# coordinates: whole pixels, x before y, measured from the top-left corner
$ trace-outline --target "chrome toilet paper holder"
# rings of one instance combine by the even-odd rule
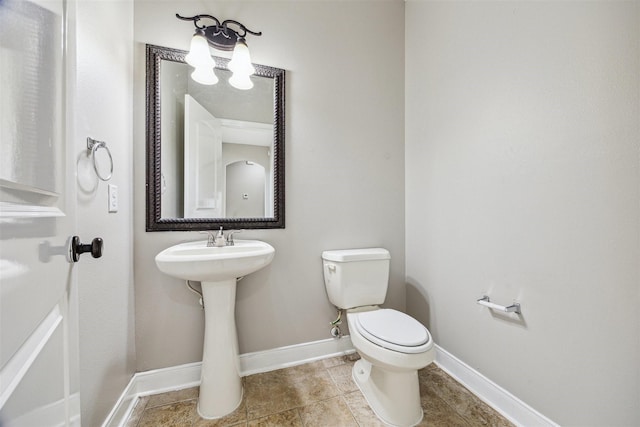
[[[508,306],[501,305],[494,303],[490,301],[490,297],[487,295],[485,295],[481,298],[477,300],[478,305],[479,304],[498,311],[509,313],[514,313],[521,314],[521,307],[519,303],[514,303]]]

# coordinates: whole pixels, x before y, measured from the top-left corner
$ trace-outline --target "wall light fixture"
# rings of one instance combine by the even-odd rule
[[[195,68],[191,76],[196,82],[207,85],[211,85],[219,82],[214,70],[216,64],[209,50],[209,46],[222,51],[234,51],[228,67],[233,73],[229,81],[232,86],[244,90],[251,89],[253,85],[250,76],[256,72],[252,64],[245,38],[247,33],[258,36],[263,33],[251,31],[242,24],[234,20],[226,20],[221,23],[217,18],[211,15],[202,14],[191,17],[186,17],[176,14],[177,19],[194,21],[195,33],[191,41],[190,50],[185,58],[186,62]],[[209,19],[215,21],[213,25],[204,25],[198,22],[202,19]],[[233,29],[228,25],[232,25],[238,29]]]

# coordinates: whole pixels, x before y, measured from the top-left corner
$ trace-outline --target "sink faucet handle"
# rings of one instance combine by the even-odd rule
[[[207,234],[207,247],[213,247],[215,243],[215,239],[214,232],[212,231],[199,231],[199,233],[203,234]]]
[[[227,232],[226,243],[229,246],[234,246],[234,243],[233,234],[242,232],[244,230],[231,230]]]

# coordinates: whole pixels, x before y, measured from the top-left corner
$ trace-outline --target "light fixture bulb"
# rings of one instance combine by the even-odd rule
[[[205,85],[212,85],[216,84],[219,80],[215,73],[214,74],[213,68],[205,67],[197,67],[191,75],[192,79],[198,83]]]
[[[195,68],[201,67],[205,67],[213,69],[215,66],[215,62],[211,55],[208,42],[204,36],[198,33],[193,36],[191,41],[189,53],[185,56],[185,60],[187,63]]]
[[[228,64],[228,68],[235,74],[240,74],[248,76],[255,73],[255,69],[252,64],[248,47],[244,38],[240,38],[236,43],[231,60]]]
[[[241,90],[247,90],[253,88],[253,83],[251,80],[249,75],[243,74],[239,74],[234,72],[232,76],[229,79],[229,83],[234,87]]]

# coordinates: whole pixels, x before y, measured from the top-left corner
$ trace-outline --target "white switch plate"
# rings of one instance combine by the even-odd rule
[[[117,212],[118,210],[118,189],[116,185],[109,184],[108,187],[108,210],[110,213]]]

